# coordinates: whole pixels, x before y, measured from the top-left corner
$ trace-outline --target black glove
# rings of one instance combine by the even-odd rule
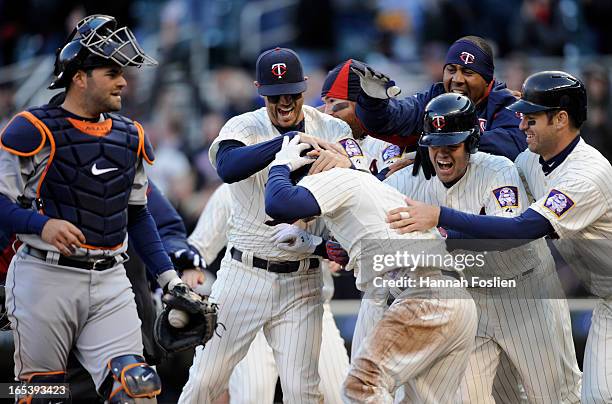
[[[429,156],[427,147],[418,147],[416,153],[415,159],[413,164],[413,168],[412,175],[417,176],[420,168],[422,168],[426,180],[428,180],[433,176],[435,176],[435,170]]]
[[[176,270],[181,272],[187,269],[197,268],[205,268],[204,262],[201,258],[198,251],[190,245],[188,249],[185,248],[177,250],[173,252],[169,253],[172,262]]]
[[[216,304],[209,303],[207,297],[203,297],[194,292],[185,284],[179,283],[172,288],[162,299],[166,306],[156,319],[154,331],[154,337],[159,346],[167,353],[171,353],[178,352],[192,348],[199,345],[204,345],[213,335],[217,327],[217,315],[218,309]],[[173,309],[177,309],[183,311],[188,314],[189,319],[188,323],[182,328],[176,328],[171,325],[168,320],[168,314]]]

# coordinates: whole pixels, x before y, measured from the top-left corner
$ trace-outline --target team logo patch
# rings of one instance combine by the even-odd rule
[[[276,63],[272,65],[271,70],[272,74],[276,76],[279,80],[280,79],[286,74],[287,68],[285,63]]]
[[[350,138],[346,138],[339,141],[339,142],[344,148],[349,158],[352,157],[363,156],[363,153],[360,147],[355,140]]]
[[[484,132],[486,130],[487,120],[482,118],[479,118],[479,124],[481,132]]]
[[[462,52],[461,53],[459,57],[461,61],[465,64],[469,64],[474,63],[475,59],[474,55],[468,52],[464,52],[466,51]]]
[[[383,161],[386,162],[391,159],[393,158],[400,157],[402,153],[400,147],[396,145],[390,145],[383,150],[382,155]]]
[[[574,201],[568,196],[562,192],[553,188],[544,202],[544,206],[560,218],[569,210],[575,205]]]
[[[518,188],[514,186],[505,186],[492,190],[500,207],[503,208],[519,208]]]
[[[435,129],[440,130],[446,125],[445,118],[444,116],[437,115],[432,118],[432,125]]]

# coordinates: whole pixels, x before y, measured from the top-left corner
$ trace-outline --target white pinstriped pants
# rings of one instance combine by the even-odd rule
[[[219,304],[219,320],[226,328],[219,337],[213,337],[203,348],[198,346],[189,374],[189,378],[183,389],[179,403],[203,404],[212,402],[227,388],[230,375],[237,363],[244,358],[256,334],[263,328],[265,337],[272,348],[280,377],[285,403],[319,403],[323,400],[318,388],[319,384],[318,362],[320,351],[323,307],[321,293],[322,283],[319,269],[286,274],[278,274],[247,266],[231,258],[228,251],[222,262],[218,277],[212,288],[211,300]]]
[[[608,299],[600,301],[593,311],[592,321],[587,340],[585,351],[583,370],[582,403],[587,404],[595,404],[612,403],[612,301]]]

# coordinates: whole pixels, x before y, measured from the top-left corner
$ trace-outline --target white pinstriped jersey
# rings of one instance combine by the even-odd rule
[[[444,184],[436,177],[426,180],[421,169],[417,177],[412,175],[412,167],[408,167],[393,174],[385,182],[410,198],[434,205],[447,207],[470,213],[509,217],[519,216],[529,204],[523,184],[516,168],[512,162],[504,157],[478,152],[470,156],[470,162],[464,176],[450,188],[446,188]],[[552,256],[543,238],[520,247],[501,252],[495,251],[486,252],[486,267],[475,269],[479,272],[470,275],[481,276],[485,275],[490,276],[513,277],[543,264],[552,265]]]
[[[555,243],[564,259],[583,276],[586,269],[591,277],[586,283],[594,294],[604,297],[612,297],[612,275],[609,270],[610,266],[610,250],[612,235],[612,166],[601,153],[581,139],[570,154],[549,175],[545,175],[539,162],[539,155],[526,150],[517,157],[516,164],[523,173],[535,201],[529,207],[543,216],[550,222],[560,239]]]
[[[434,243],[425,240],[442,240],[441,234],[434,228],[427,231],[399,234],[390,228],[385,219],[388,211],[404,204],[403,197],[397,190],[384,184],[371,174],[351,169],[335,168],[328,171],[304,177],[298,184],[310,191],[317,201],[321,210],[321,215],[331,233],[348,253],[350,258],[347,269],[354,269],[358,288],[362,289],[370,280],[371,271],[360,271],[359,264],[361,258],[384,252],[393,252],[388,240],[399,239],[412,240],[412,251],[427,251],[431,254],[447,254],[442,243]],[[422,248],[417,247],[418,240],[422,240]],[[364,250],[366,246],[373,251]]]
[[[232,208],[232,214],[229,221],[228,244],[244,251],[256,252],[257,256],[264,259],[281,260],[298,260],[309,256],[282,251],[269,242],[273,233],[272,228],[264,223],[271,219],[265,212],[264,199],[265,185],[267,181],[269,169],[267,168],[246,179],[229,185],[233,201]],[[237,140],[247,145],[251,145],[267,141],[281,134],[271,123],[265,107],[255,111],[246,113],[231,119],[226,123],[210,148],[209,156],[213,166],[216,166],[216,155],[220,142],[224,140]],[[305,133],[315,136],[330,142],[334,142],[344,138],[351,137],[351,129],[345,122],[318,111],[314,108],[304,105],[303,109],[305,117]]]

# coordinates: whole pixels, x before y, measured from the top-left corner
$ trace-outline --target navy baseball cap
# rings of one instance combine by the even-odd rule
[[[256,76],[258,93],[263,96],[268,96],[298,94],[306,91],[307,86],[305,77],[304,77],[302,64],[297,54],[291,49],[278,47],[264,52],[258,57],[256,64]]]
[[[322,88],[321,95],[322,98],[327,97],[334,98],[343,100],[356,101],[360,92],[360,81],[358,75],[350,69],[353,67],[365,72],[365,63],[356,60],[350,59],[338,65],[328,73]]]

